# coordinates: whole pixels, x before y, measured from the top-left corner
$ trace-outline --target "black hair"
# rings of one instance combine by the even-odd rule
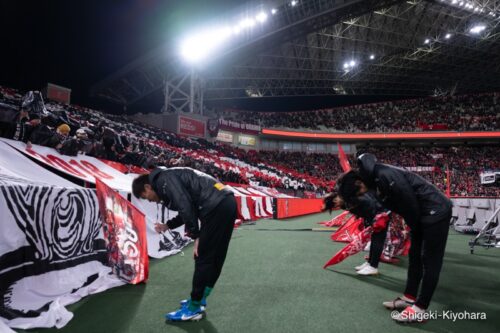
[[[343,200],[349,205],[354,205],[358,203],[358,193],[360,190],[361,186],[359,182],[364,182],[359,172],[354,170],[352,170],[346,173],[345,173],[337,180],[336,187],[338,189],[338,193]]]
[[[135,178],[132,183],[132,191],[133,195],[137,198],[140,198],[140,196],[145,190],[145,185],[150,184],[149,178],[149,174],[144,174]]]

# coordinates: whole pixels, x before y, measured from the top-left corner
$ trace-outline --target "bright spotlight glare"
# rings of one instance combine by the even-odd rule
[[[293,0],[291,2],[291,6],[296,6],[298,2],[299,1]]]
[[[351,60],[349,64],[352,68],[353,67],[356,65],[356,62],[353,60]]]
[[[277,13],[277,9],[274,8],[271,10],[271,14],[274,15]]]
[[[371,54],[369,58],[371,59],[369,60],[371,60],[375,59],[375,55],[373,54]]]
[[[451,38],[451,34],[446,34],[444,37],[444,38],[449,39]]]
[[[263,13],[265,12],[261,12],[256,16],[256,20],[261,23],[265,22],[267,19],[267,14]]]
[[[477,34],[478,34],[486,29],[486,26],[482,25],[478,25],[476,26],[475,26],[470,29],[470,33]]]
[[[200,61],[206,58],[225,42],[231,35],[232,31],[230,27],[223,27],[221,28],[210,29],[202,33],[190,37],[183,41],[181,45],[181,54],[188,62],[195,63]]]
[[[255,21],[253,19],[247,18],[240,21],[239,25],[241,28],[245,28],[252,27],[255,25]]]
[[[344,63],[343,66],[346,70],[349,66],[349,64],[348,63]]]
[[[424,44],[429,44],[430,43],[430,39],[426,38],[428,39],[425,39]]]

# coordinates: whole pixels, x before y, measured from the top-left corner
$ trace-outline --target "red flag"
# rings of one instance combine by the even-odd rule
[[[354,236],[358,234],[363,228],[363,219],[352,215],[347,222],[334,233],[332,234],[331,239],[338,242],[351,242],[354,238]]]
[[[136,284],[147,280],[148,276],[148,259],[145,222],[145,216],[127,200],[121,197],[119,193],[115,191],[100,180],[96,178],[96,186],[101,216],[103,223],[103,231],[108,253],[108,264],[119,278],[131,284]]]
[[[370,239],[372,231],[372,227],[369,227],[364,229],[353,237],[351,242],[338,252],[327,262],[324,264],[323,268],[339,263],[348,257],[359,252],[364,249],[364,248]]]
[[[339,156],[340,164],[344,172],[347,172],[351,170],[351,167],[347,157],[340,143],[336,143],[338,144],[338,152]]]
[[[330,221],[318,222],[318,224],[321,224],[325,226],[326,227],[332,227],[336,226],[340,227],[346,223],[349,219],[350,218],[350,214],[349,211],[345,211],[340,214],[336,216],[332,219]]]

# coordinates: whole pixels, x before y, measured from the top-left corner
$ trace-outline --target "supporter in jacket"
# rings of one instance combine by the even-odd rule
[[[409,255],[409,263],[407,283],[404,295],[384,304],[388,309],[401,311],[398,316],[392,317],[398,322],[409,322],[422,321],[422,315],[428,307],[438,282],[443,260],[451,215],[451,202],[441,191],[421,177],[406,170],[377,162],[375,156],[370,154],[363,154],[358,159],[358,170],[345,173],[337,182],[338,195],[335,199],[329,198],[330,205],[344,206],[351,211],[360,204],[360,200],[376,200],[385,208],[402,216],[411,230],[411,247]],[[370,190],[376,191],[376,198],[367,198],[366,193]]]
[[[232,192],[212,177],[194,169],[182,167],[168,168],[159,167],[149,174],[139,176],[132,182],[132,191],[135,197],[155,202],[160,202],[170,210],[174,210],[180,212],[177,216],[171,219],[165,224],[156,224],[155,229],[160,233],[170,229],[174,229],[184,224],[187,235],[195,240],[194,247],[195,269],[190,300],[181,301],[181,308],[166,315],[167,319],[174,321],[183,321],[200,319],[206,303],[206,299],[211,292],[222,270],[235,222],[237,211],[236,201]],[[201,220],[201,228],[200,228],[197,220]]]

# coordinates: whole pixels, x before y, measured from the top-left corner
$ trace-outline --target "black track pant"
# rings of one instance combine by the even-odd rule
[[[451,211],[449,216],[429,226],[422,226],[417,230],[411,230],[411,246],[409,256],[409,264],[407,282],[405,295],[416,297],[416,305],[425,309],[429,306],[432,297],[438,282],[440,273],[442,266],[449,229],[449,223],[451,216]],[[417,296],[420,285],[420,292]]]
[[[219,277],[225,260],[235,221],[237,214],[237,207],[236,200],[232,194],[223,199],[215,209],[211,211],[201,225],[198,248],[198,256],[195,260],[195,270],[193,278],[193,283],[191,295],[191,299],[197,301],[201,300],[206,286],[213,288]]]
[[[368,261],[371,267],[377,268],[383,251],[387,233],[387,227],[378,232],[373,232],[371,236],[371,242],[370,246],[369,259]],[[390,224],[387,222],[387,226]]]

